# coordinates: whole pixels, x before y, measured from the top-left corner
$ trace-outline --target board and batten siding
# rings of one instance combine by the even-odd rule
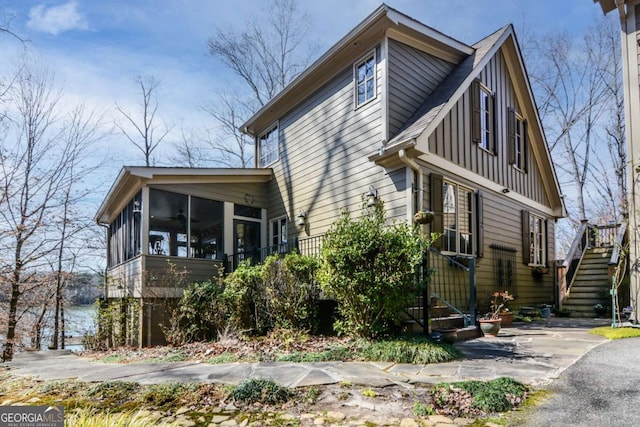
[[[427,98],[453,69],[456,65],[389,38],[388,47],[388,94],[389,134],[386,138],[390,138],[398,132],[424,102]]]
[[[527,134],[527,172],[520,171],[509,163],[509,156],[507,128],[507,117],[508,107],[520,111],[504,57],[499,51],[481,72],[479,78],[484,85],[494,93],[494,142],[496,146],[495,154],[485,150],[471,140],[471,100],[470,89],[466,91],[443,120],[429,137],[429,152],[444,158],[500,185],[544,205],[549,206],[549,201],[544,188],[543,177],[534,160],[530,146],[534,143],[540,144],[544,141],[532,141]],[[528,123],[535,123],[535,121],[525,117]]]
[[[274,172],[274,178],[269,184],[268,220],[286,215],[292,223],[300,210],[306,211],[309,236],[324,233],[339,216],[344,208],[359,216],[363,195],[369,191],[370,186],[377,190],[390,218],[405,218],[406,190],[406,173],[404,168],[389,173],[382,168],[370,162],[367,158],[380,147],[382,139],[382,128],[380,47],[376,49],[377,68],[376,77],[377,97],[356,109],[354,97],[353,66],[348,67],[297,107],[279,120],[279,159],[270,166]],[[293,223],[289,225],[289,238],[295,235],[306,236]]]
[[[483,257],[477,258],[476,265],[476,278],[477,300],[480,308],[488,307],[489,299],[492,292],[502,290],[496,288],[497,284],[494,271],[494,253],[491,247],[493,243],[517,249],[515,255],[517,300],[512,303],[511,307],[547,303],[554,303],[554,275],[551,273],[544,275],[542,280],[538,281],[534,280],[529,266],[523,263],[523,256],[522,211],[527,210],[545,219],[547,224],[547,260],[551,267],[555,258],[555,220],[548,216],[524,204],[517,202],[505,195],[479,186],[475,183],[447,173],[445,169],[439,169],[420,161],[424,172],[423,186],[424,190],[423,198],[425,207],[431,208],[431,184],[430,179],[432,173],[441,175],[446,179],[454,182],[473,190],[482,192],[483,225],[482,248]],[[474,233],[477,239],[478,229],[474,223]],[[478,212],[474,212],[474,219]]]

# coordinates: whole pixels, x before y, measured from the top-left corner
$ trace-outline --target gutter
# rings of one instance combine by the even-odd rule
[[[409,167],[417,173],[417,183],[418,181],[417,190],[419,191],[418,204],[418,211],[422,210],[424,201],[424,191],[423,184],[424,180],[423,173],[422,169],[413,158],[408,157],[406,152],[404,148],[399,150],[398,154],[400,161],[408,167]]]

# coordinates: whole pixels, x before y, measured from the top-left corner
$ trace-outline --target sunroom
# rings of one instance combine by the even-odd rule
[[[107,299],[133,297],[138,298],[174,298],[180,296],[181,290],[162,279],[171,262],[178,271],[186,271],[189,282],[209,279],[221,273],[229,254],[250,256],[256,249],[266,246],[267,197],[266,184],[272,177],[271,169],[162,168],[153,167],[124,167],[100,207],[94,220],[107,229],[107,278],[105,290]]]

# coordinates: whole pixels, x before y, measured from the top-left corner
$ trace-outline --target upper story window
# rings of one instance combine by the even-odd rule
[[[509,162],[518,169],[525,172],[527,171],[527,136],[526,122],[523,117],[516,113],[514,109],[508,109],[508,116],[509,158]]]
[[[376,88],[375,81],[376,73],[375,54],[373,51],[372,53],[359,62],[354,65],[354,74],[356,93],[356,108],[366,103],[375,98],[376,94]]]
[[[271,128],[259,137],[259,167],[266,167],[279,159],[279,136],[278,125],[276,124]]]
[[[472,117],[472,140],[485,150],[495,153],[494,134],[494,105],[493,94],[488,88],[481,84],[479,80],[473,82],[471,89]]]

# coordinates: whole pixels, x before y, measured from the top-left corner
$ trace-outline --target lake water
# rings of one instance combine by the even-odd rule
[[[97,328],[96,321],[96,312],[94,304],[84,306],[75,306],[65,307],[65,329],[66,341],[65,349],[76,350],[83,350],[81,340],[85,333],[94,334]],[[47,349],[48,345],[52,342],[53,328],[46,328],[43,332],[43,350]]]
[[[97,328],[96,321],[96,311],[94,305],[85,305],[83,306],[73,306],[65,307],[65,322],[66,336],[65,349],[76,350],[83,350],[82,337],[86,334],[94,334]],[[42,339],[42,350],[47,350],[52,341],[53,329],[53,313],[49,313],[49,324],[43,328]],[[0,346],[4,341],[5,337],[3,329],[0,333]],[[24,345],[28,348],[30,344],[29,338],[25,338]],[[1,328],[7,325],[0,325]]]

